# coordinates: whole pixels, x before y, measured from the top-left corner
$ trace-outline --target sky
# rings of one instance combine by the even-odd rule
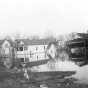
[[[17,33],[19,33],[23,35],[28,35],[28,36],[32,35],[36,35],[43,36],[49,33],[50,34],[57,35],[66,34],[72,32],[86,32],[86,31],[88,28],[88,7],[87,0],[0,0],[0,27],[1,33],[0,31],[0,36],[6,35],[10,35],[12,36],[16,34]]]

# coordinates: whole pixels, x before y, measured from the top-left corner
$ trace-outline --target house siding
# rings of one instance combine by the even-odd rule
[[[16,58],[20,58],[29,59],[27,60],[31,62],[32,61],[41,60],[48,59],[48,57],[47,57],[45,52],[46,52],[47,47],[49,43],[49,40],[41,39],[43,40],[39,39],[41,40],[28,40],[24,39],[26,40],[16,40],[16,42],[18,46],[16,47],[20,47],[22,43],[22,47],[24,48],[23,51],[16,51]],[[18,43],[18,41],[19,41],[19,42]],[[26,48],[26,49],[25,50],[25,48]]]
[[[45,56],[45,52],[46,48],[44,48],[44,46],[47,47],[47,45],[30,45],[26,47],[29,49],[21,51],[17,51],[16,56],[18,58],[28,58],[29,61],[34,61],[38,60],[47,59]]]

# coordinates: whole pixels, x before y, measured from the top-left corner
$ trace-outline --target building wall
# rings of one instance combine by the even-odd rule
[[[0,52],[1,60],[6,67],[9,68],[12,66],[13,57],[12,53],[14,52],[12,50],[13,48],[10,43],[9,41],[5,40],[2,44],[0,50],[1,54]]]
[[[23,51],[17,51],[16,54],[16,58],[24,58],[29,59],[26,61],[31,61],[29,62],[39,60],[47,59],[45,53],[45,51],[47,47],[47,45],[27,45],[29,46],[22,46],[27,48],[25,49],[24,47]]]

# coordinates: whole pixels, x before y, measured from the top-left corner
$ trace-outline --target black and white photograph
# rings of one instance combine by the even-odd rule
[[[88,1],[86,0],[0,0],[0,88],[88,88]]]

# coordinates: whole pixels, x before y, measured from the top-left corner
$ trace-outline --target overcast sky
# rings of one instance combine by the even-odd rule
[[[72,32],[86,32],[86,31],[88,28],[88,4],[87,0],[0,0],[0,28],[1,32],[0,35],[8,35],[6,34],[12,35],[16,33],[19,33],[29,35],[36,34],[41,36],[45,34],[48,29],[48,31],[52,31],[52,33],[56,35],[65,33],[64,34]]]

